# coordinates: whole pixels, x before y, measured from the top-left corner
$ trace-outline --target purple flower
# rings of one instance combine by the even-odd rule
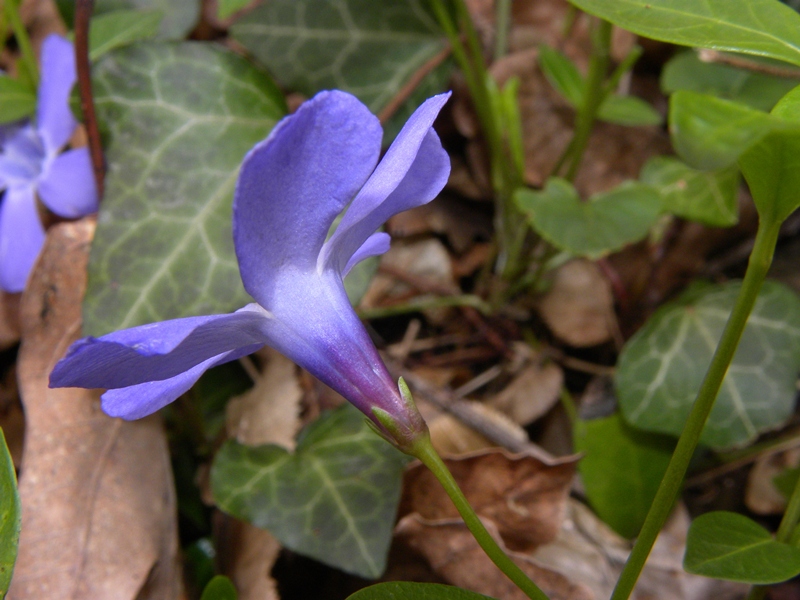
[[[97,211],[98,200],[88,148],[79,148],[62,152],[77,124],[69,106],[69,96],[76,79],[75,59],[72,44],[61,36],[51,35],[43,42],[41,58],[41,81],[38,91],[36,122],[0,127],[0,192],[4,192],[0,206],[0,287],[9,292],[18,292],[24,288],[29,273],[44,241],[45,232],[38,213],[36,197],[55,214],[68,218],[76,218]]]
[[[389,433],[382,417],[390,416],[394,439],[401,444],[426,429],[417,411],[411,409],[386,369],[346,296],[342,279],[357,262],[388,250],[389,235],[375,231],[392,215],[432,200],[445,185],[450,171],[449,159],[431,125],[450,94],[432,97],[415,111],[378,165],[382,134],[378,120],[358,99],[341,91],[326,91],[303,104],[295,114],[280,121],[266,140],[256,145],[244,159],[235,192],[233,211],[233,237],[244,287],[256,301],[231,314],[186,318],[147,325],[75,342],[50,375],[51,387],[108,388],[101,400],[106,413],[128,419],[141,418],[161,408],[189,389],[208,368],[236,359],[269,344],[340,393],[365,413],[385,433]],[[334,234],[326,241],[332,222],[347,206],[347,210]]]

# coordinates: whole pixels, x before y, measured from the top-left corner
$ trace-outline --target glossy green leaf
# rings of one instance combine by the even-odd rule
[[[285,110],[281,95],[266,76],[236,54],[214,45],[187,42],[178,44],[140,43],[106,54],[93,70],[95,101],[105,140],[105,154],[108,166],[106,188],[90,258],[88,287],[84,303],[84,334],[96,335],[127,327],[176,317],[233,311],[250,301],[241,284],[231,236],[231,206],[233,190],[242,158],[254,144],[264,138]]]
[[[311,95],[322,89],[337,88],[353,93],[376,113],[386,106],[422,65],[446,48],[446,40],[424,0],[394,0],[390,2],[375,2],[371,0],[270,0],[246,15],[231,27],[231,35],[265,65],[276,78],[287,87]]]
[[[539,64],[543,73],[554,88],[566,98],[573,107],[579,106],[583,101],[585,86],[585,80],[574,63],[564,54],[546,45],[540,45],[539,50]]]
[[[800,86],[781,99],[770,114],[772,118],[791,123],[791,129],[782,129],[771,132],[749,148],[740,158],[739,163],[749,187],[761,219],[779,223],[785,219],[800,206]]]
[[[722,64],[701,61],[695,51],[685,51],[678,54],[667,62],[662,71],[660,81],[662,90],[668,95],[680,90],[686,90],[710,95],[742,103],[758,110],[769,111],[781,97],[797,85],[797,81]]]
[[[101,56],[113,49],[127,45],[137,41],[153,38],[157,35],[163,15],[160,11],[121,10],[107,13],[93,18],[90,25],[90,59],[93,63]]]
[[[19,80],[5,75],[0,75],[0,124],[8,123],[28,117],[34,114],[36,109],[36,92],[27,85]]]
[[[659,309],[642,328],[628,341],[619,357],[615,381],[620,407],[627,421],[638,428],[678,436],[682,430],[740,288],[739,281],[721,285],[700,285],[692,287],[678,299]],[[794,406],[796,376],[800,366],[800,300],[795,293],[779,283],[766,281],[758,298],[701,438],[701,444],[720,449],[746,444],[762,432],[781,426],[791,414]]]
[[[661,212],[661,201],[659,193],[649,186],[628,181],[612,191],[594,196],[587,201],[582,201],[573,186],[565,180],[558,178],[549,178],[543,191],[520,189],[515,194],[515,201],[534,229],[542,236],[558,248],[580,257],[598,258],[645,237]]]
[[[704,170],[714,170],[728,167],[736,163],[741,154],[773,130],[792,129],[792,125],[761,111],[755,110],[738,103],[688,91],[679,91],[671,96],[669,120],[672,142],[677,152],[691,167]]]
[[[235,586],[229,578],[221,575],[218,575],[211,579],[204,589],[200,600],[237,600],[238,596]]]
[[[597,118],[603,121],[628,126],[650,126],[662,124],[663,119],[660,113],[648,103],[640,98],[632,96],[609,95],[598,109]]]
[[[800,14],[775,0],[569,0],[575,5],[586,12],[598,16],[634,33],[658,40],[681,45],[708,48],[764,56],[800,65]]]
[[[609,417],[576,422],[574,435],[575,451],[583,454],[578,467],[589,503],[600,518],[623,537],[632,538],[638,535],[672,454],[675,442],[672,438],[639,431],[625,424],[618,414]]]
[[[6,444],[2,429],[0,429],[0,598],[5,597],[10,584],[16,559],[19,539],[21,520],[21,509],[14,466]]]
[[[270,531],[285,547],[361,577],[376,578],[384,571],[400,493],[402,471],[407,459],[368,427],[364,415],[348,404],[325,415],[304,430],[294,453],[273,445],[250,447],[229,440],[219,451],[212,466],[211,482],[214,499],[222,510]]]
[[[494,600],[489,597],[459,588],[440,584],[407,582],[386,582],[367,587],[349,596],[346,600]]]
[[[727,227],[735,224],[738,220],[738,200],[739,172],[735,166],[715,171],[702,171],[694,169],[674,157],[657,156],[650,159],[643,167],[639,180],[659,190],[666,211],[683,218],[718,227]]]
[[[684,568],[687,572],[714,578],[762,585],[782,582],[800,574],[800,549],[774,540],[768,531],[747,517],[733,512],[717,511],[702,515],[693,521],[688,532]]]
[[[159,11],[164,15],[160,25],[158,35],[159,39],[183,39],[196,25],[200,18],[201,0],[95,0],[94,17],[107,13],[120,10]]]
[[[576,65],[564,54],[543,44],[539,50],[539,64],[548,81],[564,96],[573,107],[578,108],[583,102],[585,82]],[[640,98],[628,96],[609,95],[600,106],[598,110],[597,118],[604,121],[628,126],[655,125],[662,123],[662,117],[652,106]]]

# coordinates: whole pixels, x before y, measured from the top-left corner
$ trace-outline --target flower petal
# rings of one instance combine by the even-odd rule
[[[0,187],[23,186],[33,184],[41,172],[44,155],[41,139],[35,129],[29,125],[15,128],[8,132],[8,137],[0,148]]]
[[[342,272],[342,278],[344,278],[356,264],[370,257],[380,255],[388,251],[390,247],[391,238],[387,233],[381,232],[377,232],[369,237],[362,245],[352,256]]]
[[[24,289],[28,276],[44,242],[45,232],[39,217],[32,187],[13,187],[6,190],[0,205],[0,287],[7,292],[18,292]]]
[[[251,304],[234,313],[177,319],[133,328],[111,333],[100,338],[84,338],[72,344],[65,357],[57,363],[50,376],[50,387],[123,388],[149,382],[169,379],[188,371],[197,365],[226,352],[247,348],[257,349],[266,343],[264,328],[271,318],[259,305]]]
[[[157,411],[173,401],[191,388],[203,374],[209,368],[238,359],[259,349],[260,345],[253,347],[249,346],[215,356],[204,361],[186,371],[168,379],[157,381],[150,381],[124,388],[107,390],[102,396],[102,407],[104,412],[110,416],[131,420],[142,418]]]
[[[339,226],[323,248],[320,260],[322,266],[344,272],[354,253],[388,218],[407,209],[424,204],[432,200],[446,184],[450,169],[449,157],[442,147],[438,137],[431,127],[436,117],[451,94],[447,93],[429,99],[419,107],[409,119],[367,182],[347,210]]]
[[[41,79],[38,92],[37,113],[37,128],[43,140],[47,154],[54,155],[67,143],[76,126],[76,122],[69,105],[69,94],[77,78],[73,45],[67,39],[55,34],[51,34],[43,42],[41,54]]]
[[[379,157],[382,132],[377,118],[353,96],[337,90],[320,93],[302,105],[296,113],[282,120],[265,140],[254,147],[245,158],[236,187],[234,204],[233,235],[242,278],[246,290],[262,305],[269,308],[278,270],[292,267],[309,270],[315,268],[320,250],[335,217],[353,198],[372,172]]]
[[[88,148],[82,147],[62,153],[54,159],[47,170],[40,179],[38,187],[39,196],[43,203],[53,212],[63,217],[70,218],[76,218],[98,211],[98,196]]]

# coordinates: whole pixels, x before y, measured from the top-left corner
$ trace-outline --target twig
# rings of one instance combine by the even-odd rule
[[[75,47],[77,74],[81,105],[88,138],[88,142],[97,189],[98,196],[101,200],[104,192],[104,176],[105,168],[102,147],[91,86],[91,71],[89,59],[89,29],[91,17],[93,10],[94,0],[77,0],[75,10],[74,22],[75,36]]]
[[[704,62],[723,64],[756,72],[785,78],[800,79],[800,70],[792,68],[763,63],[752,60],[739,56],[724,53],[709,49],[702,49],[698,50],[699,59]]]

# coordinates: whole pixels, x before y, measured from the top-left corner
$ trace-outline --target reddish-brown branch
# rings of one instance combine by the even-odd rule
[[[79,91],[93,169],[97,187],[98,197],[102,199],[104,188],[104,178],[105,168],[102,147],[93,98],[91,83],[91,74],[89,58],[89,27],[94,4],[94,0],[77,0],[74,19],[76,66]]]

